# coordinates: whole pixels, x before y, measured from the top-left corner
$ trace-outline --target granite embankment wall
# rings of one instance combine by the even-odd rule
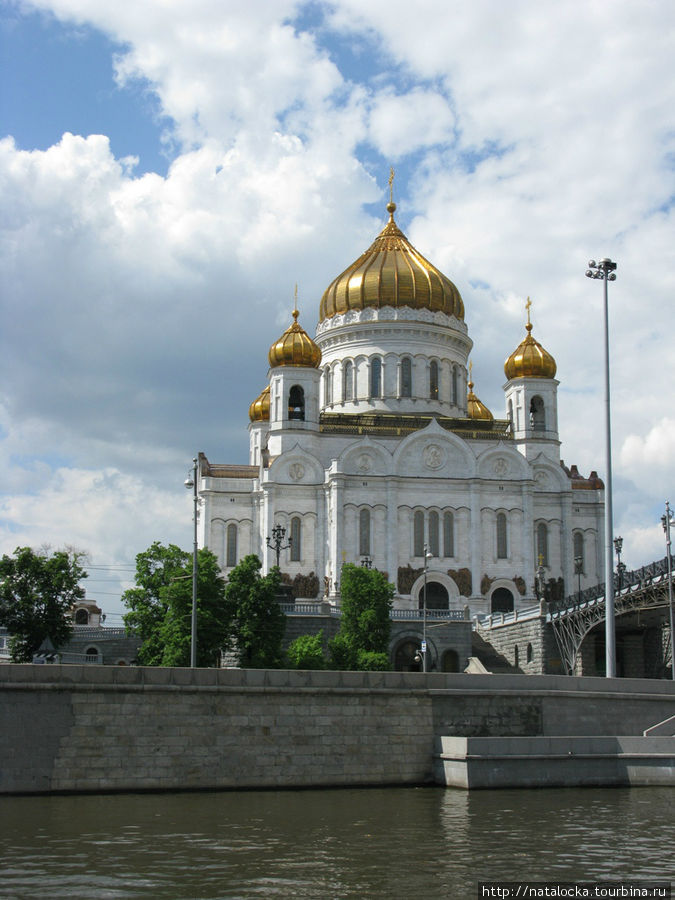
[[[269,670],[159,669],[137,667],[0,665],[0,793],[197,789],[422,783],[433,780],[435,747],[442,736],[637,735],[675,712],[675,689],[673,682],[550,676],[327,672],[296,672]]]

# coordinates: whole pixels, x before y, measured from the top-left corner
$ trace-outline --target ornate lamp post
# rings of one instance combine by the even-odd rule
[[[598,261],[590,260],[585,275],[590,278],[603,280],[604,288],[604,346],[605,380],[605,406],[606,410],[605,423],[606,465],[605,506],[605,565],[606,677],[616,677],[614,593],[612,540],[613,530],[611,440],[609,344],[608,288],[607,283],[616,279],[617,263],[607,258],[603,258]]]
[[[272,539],[268,536],[266,539],[267,546],[275,552],[276,556],[276,566],[279,567],[280,555],[281,550],[288,549],[292,546],[292,538],[289,537],[287,545],[283,544],[286,533],[286,529],[280,525],[275,525],[272,530]]]
[[[198,496],[197,473],[198,460],[195,456],[193,459],[193,468],[184,482],[185,488],[193,490],[193,556],[192,589],[191,628],[191,637],[190,668],[196,668],[197,646],[197,558],[198,550],[197,546]]]
[[[614,538],[614,545],[617,557],[618,590],[621,590],[623,586],[623,574],[626,568],[626,564],[621,562],[621,555],[623,543],[623,539],[620,535],[619,537]]]
[[[672,569],[671,540],[670,526],[675,524],[675,520],[668,501],[666,501],[665,513],[661,518],[663,529],[666,536],[668,575],[669,614],[670,624],[671,662],[672,678],[675,683],[675,649],[673,599]]]
[[[574,559],[574,571],[577,576],[578,580],[578,602],[581,603],[581,577],[583,573],[583,556],[576,556]]]
[[[372,567],[372,559],[368,556],[364,556],[361,560],[361,566],[362,568],[371,569]]]

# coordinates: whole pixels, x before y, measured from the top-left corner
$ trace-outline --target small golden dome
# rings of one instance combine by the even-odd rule
[[[252,422],[256,422],[269,421],[270,415],[270,387],[269,384],[251,404],[249,408],[249,417]]]
[[[557,370],[555,359],[531,335],[532,327],[529,310],[531,303],[529,297],[526,305],[528,320],[526,326],[527,336],[505,362],[504,369],[507,379],[523,377],[554,378]]]
[[[367,308],[402,307],[439,311],[462,320],[464,316],[464,305],[459,292],[455,285],[413,247],[394,221],[395,202],[386,204],[391,218],[367,251],[332,282],[324,293],[321,301],[319,320],[323,321],[350,310],[362,310]]]
[[[297,321],[299,313],[296,307],[293,311],[294,321],[271,347],[268,355],[269,363],[272,368],[283,366],[292,366],[318,368],[321,360],[321,351],[317,344],[313,341]]]
[[[473,392],[474,383],[471,379],[471,372],[472,366],[470,362],[469,366],[470,376],[469,374],[467,401],[467,409],[468,417],[472,419],[483,420],[493,420],[493,414],[480,400]]]

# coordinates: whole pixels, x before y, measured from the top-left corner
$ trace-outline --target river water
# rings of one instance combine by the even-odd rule
[[[674,880],[673,792],[670,788],[518,790],[468,792],[438,788],[367,789],[0,798],[0,896],[4,898],[144,898],[148,900],[214,898],[474,898],[479,881],[522,881]]]

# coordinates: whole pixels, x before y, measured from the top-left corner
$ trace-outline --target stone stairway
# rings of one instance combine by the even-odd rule
[[[522,673],[520,669],[514,666],[487,641],[478,633],[478,632],[472,631],[472,658],[477,659],[482,666],[488,673],[499,674],[518,674]],[[475,671],[481,667],[477,667],[473,670]]]

